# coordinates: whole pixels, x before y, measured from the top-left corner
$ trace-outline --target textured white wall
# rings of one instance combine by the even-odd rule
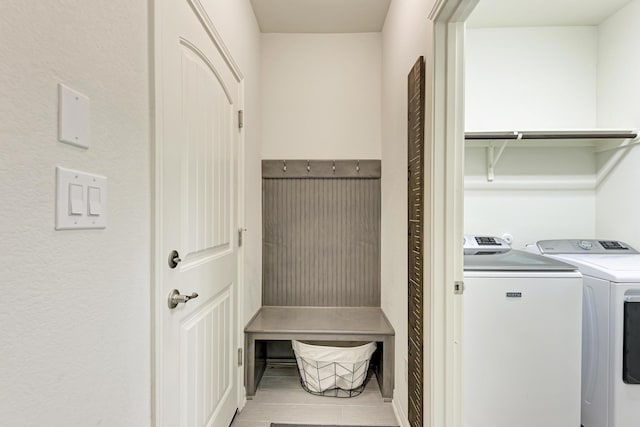
[[[471,130],[494,130],[498,129],[517,130],[575,128],[594,128],[596,123],[596,89],[597,27],[533,27],[529,28],[495,28],[467,29],[465,40],[466,82],[466,129]]]
[[[262,105],[263,159],[379,159],[381,154],[381,38],[380,33],[360,33],[356,34],[262,34]]]
[[[514,236],[513,249],[523,249],[527,244],[546,239],[595,238],[595,197],[592,191],[554,191],[544,190],[506,191],[465,191],[465,233],[487,235],[501,237],[505,232]]]
[[[6,300],[0,312],[0,424],[8,426],[148,426],[150,422],[150,173],[148,35],[148,3],[120,0],[26,2],[18,0],[2,0],[0,8],[0,142],[0,281]],[[55,165],[101,174],[108,176],[108,227],[104,230],[54,231]],[[91,145],[88,151],[57,142],[57,83],[62,82],[91,97]]]
[[[570,189],[562,182],[594,180],[596,167],[592,148],[526,148],[512,147],[505,150],[495,170],[495,179],[493,184],[486,182],[486,148],[465,148],[465,182],[475,184],[473,189],[465,189],[465,201],[464,224],[465,233],[501,236],[507,233],[514,237],[513,248],[522,250],[526,244],[545,239],[572,238],[595,238],[595,191]],[[540,190],[522,185],[517,190],[495,189],[491,185],[522,181],[547,183]]]
[[[426,139],[431,135],[431,87],[433,63],[432,26],[427,16],[435,2],[431,0],[392,1],[382,34],[383,51],[382,94],[382,217],[382,307],[395,329],[395,381],[394,400],[404,424],[408,423],[408,392],[405,367],[408,346],[407,335],[407,284],[408,280],[407,265],[407,75],[420,55],[424,56],[427,62],[426,89]],[[425,290],[425,308],[429,307],[429,291]],[[428,396],[425,396],[425,410],[428,411]]]
[[[605,127],[640,128],[640,109],[637,104],[640,97],[640,80],[637,73],[640,68],[640,58],[637,53],[640,42],[640,0],[635,0],[604,22],[599,26],[598,65],[598,126]],[[598,238],[623,240],[640,250],[640,201],[638,194],[640,187],[640,148],[636,147],[631,150],[609,177],[599,188],[597,194],[597,220],[596,229]],[[599,160],[604,161],[608,155],[602,154]]]
[[[261,305],[262,257],[262,221],[261,200],[262,196],[261,163],[261,146],[262,142],[261,121],[260,56],[261,36],[250,0],[203,0],[203,4],[242,72],[244,77],[245,106],[244,149],[245,171],[244,175],[245,187],[245,217],[243,225],[247,229],[243,241],[245,267],[244,272],[245,287],[244,291],[241,323],[242,327],[250,320]]]

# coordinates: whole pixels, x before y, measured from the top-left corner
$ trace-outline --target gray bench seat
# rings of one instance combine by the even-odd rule
[[[387,401],[392,400],[394,375],[394,330],[380,307],[303,307],[263,306],[245,327],[245,385],[248,399],[252,399],[265,368],[265,359],[263,342],[279,340],[340,341],[376,341],[381,349],[381,356],[376,373],[383,398]]]

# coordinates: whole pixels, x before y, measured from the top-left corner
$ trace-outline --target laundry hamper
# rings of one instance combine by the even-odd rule
[[[304,390],[314,395],[338,397],[353,397],[359,395],[364,390],[371,358],[376,349],[376,343],[372,342],[362,345],[347,347],[336,347],[311,344],[292,340],[292,345],[295,355],[301,383]]]

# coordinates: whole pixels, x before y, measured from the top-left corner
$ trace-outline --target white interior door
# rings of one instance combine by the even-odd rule
[[[160,295],[157,310],[159,349],[157,372],[158,386],[158,425],[170,427],[181,426],[228,426],[237,408],[237,264],[238,254],[235,236],[237,210],[236,149],[238,138],[237,114],[240,89],[238,81],[211,35],[206,16],[196,0],[157,1],[156,30],[157,103],[158,111],[157,135],[158,225],[158,275]],[[185,296],[196,292],[198,297],[171,309],[161,295],[168,296],[175,289]],[[175,268],[171,268],[168,261],[173,250],[178,251],[180,260]]]

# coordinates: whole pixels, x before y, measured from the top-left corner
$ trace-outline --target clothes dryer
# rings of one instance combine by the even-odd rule
[[[584,288],[582,378],[582,417],[581,422],[584,427],[640,427],[640,253],[624,242],[608,240],[543,240],[527,248],[551,258],[578,266],[584,277]]]
[[[494,237],[465,235],[464,267],[465,271],[463,363],[464,367],[463,416],[463,427],[578,427],[580,422],[581,329],[582,309],[582,278],[576,268],[566,263],[521,251],[513,250],[501,239]]]

